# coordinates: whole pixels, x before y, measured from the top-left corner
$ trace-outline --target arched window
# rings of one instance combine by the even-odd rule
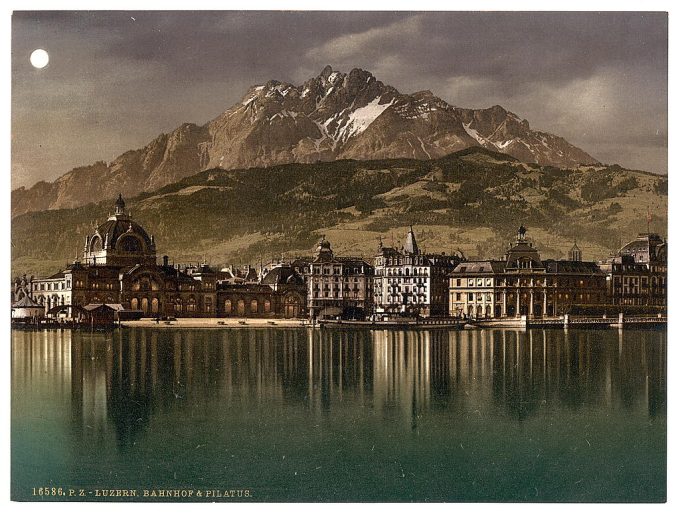
[[[250,305],[250,309],[251,313],[257,313],[258,311],[258,303],[257,299],[252,299]]]
[[[137,298],[132,298],[131,303],[131,309],[134,310],[138,310],[139,303]]]
[[[265,300],[264,305],[264,311],[265,313],[269,313],[271,310],[271,303],[269,300]]]
[[[90,251],[93,252],[97,252],[102,250],[102,242],[100,237],[96,235],[91,239],[90,246]]]
[[[224,310],[226,314],[230,314],[232,311],[232,301],[228,299],[224,301]]]

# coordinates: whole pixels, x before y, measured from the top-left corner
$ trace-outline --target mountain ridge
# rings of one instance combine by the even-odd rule
[[[319,75],[299,85],[273,80],[249,88],[241,100],[205,124],[183,123],[171,132],[161,134],[141,148],[124,152],[109,163],[102,161],[73,169],[52,182],[40,182],[29,188],[22,187],[12,191],[12,212],[13,216],[30,211],[72,207],[110,197],[120,192],[127,196],[154,190],[197,172],[214,167],[237,169],[248,167],[264,167],[287,163],[313,163],[348,158],[361,160],[399,158],[434,159],[475,145],[508,154],[525,162],[562,167],[574,167],[597,162],[593,157],[556,135],[531,129],[529,122],[499,105],[484,109],[459,108],[447,103],[427,89],[407,95],[375,78],[370,72],[356,68],[345,74],[326,66]]]

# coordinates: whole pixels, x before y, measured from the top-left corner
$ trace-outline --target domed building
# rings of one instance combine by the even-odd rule
[[[156,245],[153,237],[126,212],[125,202],[120,194],[114,205],[114,213],[102,224],[97,226],[92,234],[86,236],[82,261],[76,260],[66,268],[47,278],[30,280],[31,296],[39,304],[43,305],[47,312],[59,306],[69,309],[83,307],[89,304],[109,304],[145,316],[215,316],[216,288],[217,273],[206,265],[181,269],[169,264],[168,257],[164,255],[162,264],[157,264]]]
[[[97,227],[94,234],[86,236],[85,241],[84,260],[85,264],[93,266],[133,266],[139,264],[156,265],[156,250],[153,235],[149,236],[143,227],[131,219],[130,215],[125,212],[125,202],[120,194],[114,206],[114,214],[105,222]]]
[[[656,233],[641,233],[633,240],[623,246],[616,254],[600,264],[601,269],[607,273],[607,286],[612,304],[619,306],[646,306],[650,312],[660,312],[665,310],[667,303],[667,242]]]

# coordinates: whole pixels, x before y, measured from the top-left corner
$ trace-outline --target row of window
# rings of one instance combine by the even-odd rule
[[[396,296],[392,296],[388,295],[386,300],[388,304],[426,304],[427,300],[426,296],[413,294],[415,295]],[[379,300],[377,304],[379,304],[383,301]]]
[[[467,287],[480,286],[478,287],[485,286],[492,286],[494,280],[490,277],[485,278],[471,278],[467,279]],[[455,278],[455,287],[459,287],[464,284],[462,278]],[[454,281],[452,278],[452,284]]]
[[[315,290],[312,294],[312,298],[316,299],[320,298],[335,299],[344,298],[342,299],[350,298],[359,299],[359,296],[357,292],[351,293],[347,292],[343,295],[342,293],[336,292],[323,292],[323,294]]]
[[[230,314],[235,311],[240,314],[244,312],[246,305],[245,301],[243,299],[239,299],[234,305],[231,300],[227,299],[224,303],[224,310],[226,314]],[[257,299],[252,299],[249,304],[250,312],[253,313],[257,313],[259,308],[259,307],[263,307],[264,313],[269,313],[271,310],[271,303],[269,300],[265,300],[262,306],[260,306]]]
[[[429,268],[387,268],[382,275],[387,277],[392,276],[430,276]],[[380,272],[377,272],[376,277],[381,277]]]
[[[331,267],[325,266],[324,267],[318,266],[314,266],[312,269],[312,273],[315,275],[346,275],[353,274],[355,275],[360,274],[364,275],[360,268],[344,268],[344,274],[342,266],[335,266]]]
[[[401,256],[395,257],[388,257],[383,260],[379,259],[380,263],[391,266],[396,265],[412,264],[415,265],[422,265],[426,264],[427,260],[425,257],[419,256],[414,256],[406,258]]]
[[[72,281],[68,280],[64,282],[42,283],[33,283],[33,291],[43,291],[48,290],[46,291],[59,290],[70,289]]]
[[[481,293],[467,293],[467,301],[470,302],[492,302],[492,293]],[[463,294],[459,292],[455,294],[455,301],[459,302],[464,300]]]
[[[650,284],[650,278],[646,276],[639,277],[635,277],[623,276],[623,282],[624,286],[636,286],[640,285],[643,287],[648,287]],[[666,279],[663,277],[651,277],[651,286],[655,287],[657,286],[664,286]],[[622,281],[622,277],[618,276],[614,276],[613,281],[615,286],[620,286]]]
[[[476,303],[484,302],[491,303],[493,300],[492,293],[482,293],[478,292],[474,293],[471,292],[466,294],[457,292],[452,300],[455,302],[463,303],[478,302]],[[574,294],[564,293],[566,294],[559,293],[556,298],[559,300],[572,300],[580,302],[597,302],[600,298],[593,294],[589,293],[582,293]],[[498,293],[497,296],[498,300],[502,300],[502,296]],[[539,303],[543,300],[537,298],[534,302]],[[526,300],[528,300],[526,296],[521,297]],[[514,300],[514,298],[509,298],[505,300]],[[548,299],[552,301],[552,296]]]
[[[70,304],[70,296],[63,296],[59,297],[55,295],[44,297],[42,296],[38,297],[36,301],[37,303],[45,306],[47,310],[53,307],[61,305],[66,305]]]
[[[511,278],[501,278],[497,279],[496,286],[521,286],[525,287],[534,286],[538,287],[547,286],[576,287],[604,287],[606,283],[604,278],[597,277],[582,279],[569,277],[557,279],[550,278],[544,279],[533,279],[533,285],[530,278]],[[470,287],[481,287],[483,286],[490,287],[494,285],[493,278],[489,277],[483,278],[468,278],[467,280],[459,278],[451,279],[451,287],[458,287],[465,286]]]
[[[403,293],[411,293],[409,292],[424,294],[426,294],[430,291],[426,287],[422,287],[414,286],[411,290],[411,286],[403,286]],[[402,292],[402,287],[397,285],[398,286],[392,286],[387,288],[387,293],[397,294]]]
[[[324,291],[329,289],[338,290],[340,289],[340,283],[335,283],[331,285],[326,282],[323,286]],[[360,284],[356,282],[352,284],[352,290],[356,290],[360,289]],[[313,283],[313,290],[320,290],[322,285],[318,283]],[[351,285],[348,284],[344,284],[344,289],[349,290]]]

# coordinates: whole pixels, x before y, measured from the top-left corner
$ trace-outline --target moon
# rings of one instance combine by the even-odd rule
[[[30,59],[31,65],[37,69],[41,69],[45,67],[49,62],[49,54],[43,49],[38,49],[34,50],[31,54]]]

